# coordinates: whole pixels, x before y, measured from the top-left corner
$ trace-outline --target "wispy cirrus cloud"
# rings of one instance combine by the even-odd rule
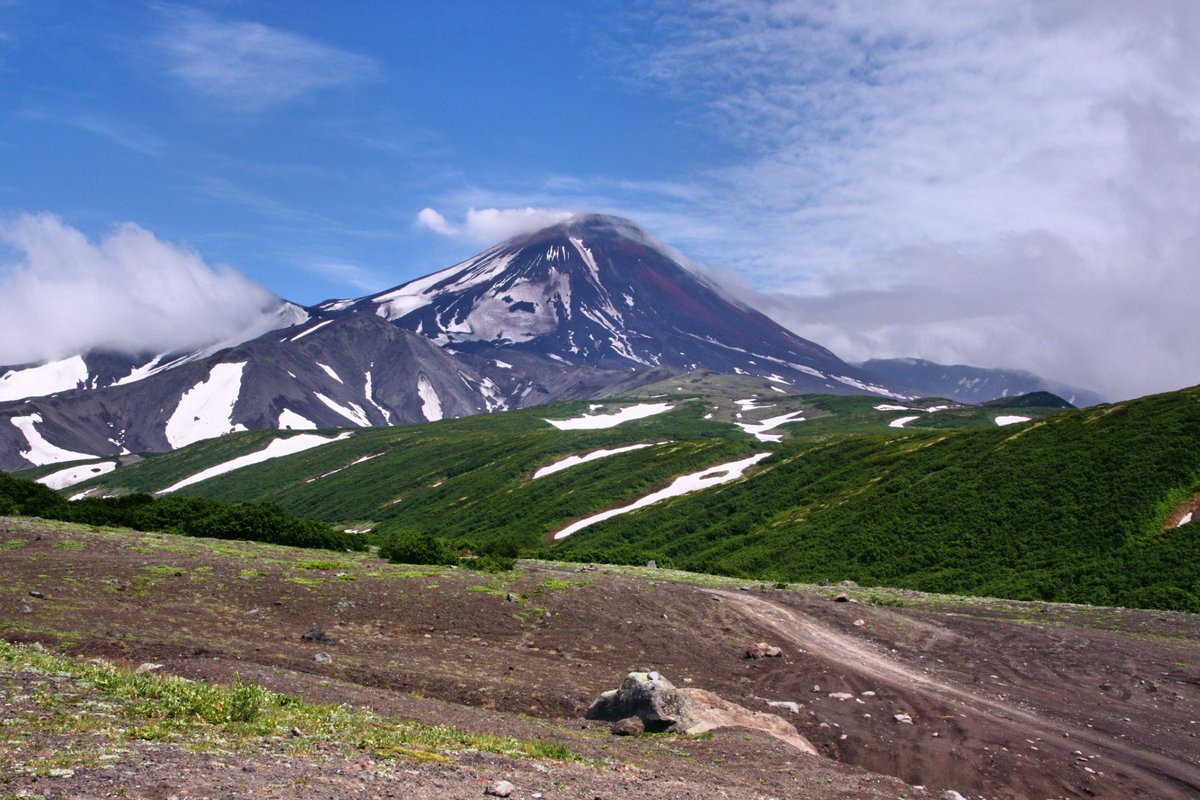
[[[334,87],[350,85],[369,79],[377,73],[377,65],[372,59],[324,44],[307,37],[258,23],[223,19],[197,9],[171,9],[165,12],[166,26],[155,42],[157,49],[168,58],[168,71],[195,92],[238,110],[257,111],[287,103],[309,94]]]

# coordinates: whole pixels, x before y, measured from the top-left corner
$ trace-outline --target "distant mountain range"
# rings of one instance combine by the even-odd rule
[[[962,365],[944,365],[916,358],[867,360],[856,365],[876,378],[906,393],[918,396],[938,396],[968,403],[980,403],[999,398],[1015,397],[1035,392],[1049,392],[1064,398],[1077,407],[1089,406],[1101,403],[1105,400],[1097,393],[1048,380],[1026,371],[1003,369],[988,369]]]
[[[171,449],[243,429],[306,429],[407,424],[597,396],[696,370],[760,377],[788,393],[871,394],[895,398],[931,394],[972,401],[1046,388],[1042,383],[1018,386],[1017,373],[961,372],[972,368],[954,367],[935,381],[928,362],[846,363],[821,346],[797,336],[750,307],[730,299],[632,223],[611,216],[579,215],[564,223],[509,240],[455,266],[369,297],[331,301],[307,308],[283,301],[263,327],[271,330],[250,340],[219,342],[194,352],[124,354],[95,350],[50,363],[0,367],[0,470],[97,457]]]

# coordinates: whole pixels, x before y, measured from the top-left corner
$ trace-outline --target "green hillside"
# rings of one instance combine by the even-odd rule
[[[558,430],[543,419],[565,419],[589,410],[583,402],[409,427],[355,430],[346,438],[302,453],[240,469],[182,489],[177,495],[273,503],[292,513],[377,534],[409,529],[476,544],[505,540],[561,559],[637,563],[650,559],[697,571],[782,580],[846,580],[935,591],[1200,610],[1200,549],[1195,526],[1171,527],[1167,519],[1200,491],[1200,389],[1082,410],[1056,410],[1053,396],[1014,398],[1005,404],[969,408],[934,399],[900,403],[867,397],[788,396],[760,381],[751,386],[725,377],[705,385],[668,382],[640,399],[608,400],[600,415],[637,402],[672,402],[675,410],[603,430]],[[66,490],[104,493],[153,492],[282,437],[278,432],[260,431],[223,437],[142,461]],[[696,474],[755,453],[771,453],[742,479],[610,518],[554,543],[549,536],[576,520],[632,502],[686,474]],[[532,481],[534,471],[569,456],[637,443],[654,445],[584,463]],[[790,414],[805,418],[770,431],[786,435],[782,442],[762,442],[737,426]],[[997,417],[1041,418],[998,428]]]
[[[1067,413],[1024,425],[925,438],[867,435],[814,444],[799,439],[787,444],[752,478],[598,524],[559,546],[559,557],[637,561],[650,554],[692,570],[792,580],[851,579],[864,583],[971,594],[1200,610],[1200,529],[1196,524],[1164,528],[1171,513],[1200,492],[1200,388]]]

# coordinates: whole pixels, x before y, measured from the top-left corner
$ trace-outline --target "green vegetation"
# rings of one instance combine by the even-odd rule
[[[1067,412],[1036,422],[997,429],[916,436],[863,435],[816,443],[794,439],[751,480],[734,483],[607,521],[567,540],[555,550],[556,557],[640,563],[663,554],[683,569],[732,575],[810,581],[826,578],[939,592],[1200,611],[1200,529],[1195,524],[1163,531],[1163,524],[1178,502],[1200,490],[1200,390],[1193,389],[1111,406]]]
[[[44,486],[0,472],[0,506],[10,513],[85,524],[128,527],[144,531],[165,531],[180,535],[253,541],[337,550],[363,550],[367,546],[362,537],[337,531],[325,524],[297,517],[272,504],[254,503],[231,504],[206,498],[187,498],[173,497],[157,500],[147,494],[134,494],[111,498],[91,498],[70,502]],[[62,547],[85,546],[81,544],[62,543]]]
[[[17,718],[20,724],[6,727],[6,736],[32,737],[42,733],[87,733],[94,741],[148,740],[226,749],[251,745],[267,735],[296,749],[311,749],[315,743],[338,745],[348,754],[365,751],[376,757],[447,761],[452,753],[472,749],[512,756],[559,760],[582,760],[563,746],[549,742],[466,732],[443,726],[430,726],[339,706],[312,705],[238,679],[232,686],[129,670],[52,655],[38,646],[16,646],[0,640],[0,671],[9,676],[6,686],[0,686],[0,698],[11,701],[13,678],[24,673],[37,687],[29,697],[40,713],[27,713]],[[60,755],[54,766],[61,767],[90,763],[93,749]],[[8,759],[0,753],[0,772],[39,771],[36,765],[5,763]],[[304,734],[279,739],[293,729]]]
[[[451,564],[463,553],[462,566],[488,571],[510,568],[517,555],[611,563],[658,565],[773,582],[853,579],[861,584],[953,593],[1200,611],[1200,541],[1196,524],[1167,529],[1167,517],[1200,494],[1200,390],[1193,389],[1089,410],[1058,409],[1052,395],[1029,395],[976,407],[954,407],[935,399],[905,402],[906,411],[878,411],[878,397],[787,396],[730,376],[704,376],[691,383],[676,378],[658,388],[677,408],[667,413],[604,430],[559,431],[541,418],[566,418],[587,410],[581,402],[409,427],[359,430],[344,440],[201,482],[151,506],[166,513],[173,504],[208,503],[200,494],[229,502],[264,503],[329,523],[355,521],[388,559],[403,563]],[[263,446],[274,433],[237,434],[151,458],[81,484],[125,493],[130,513],[145,514],[138,492],[158,489],[216,463]],[[765,450],[772,453],[743,479],[616,517],[555,542],[551,534],[577,519],[630,503],[680,476]],[[805,420],[785,426],[782,443],[761,443],[732,424],[799,411]],[[651,445],[532,479],[537,470],[566,457],[636,443]],[[35,505],[54,493],[30,491],[7,502]],[[1035,421],[1000,428],[994,420],[1006,412]],[[734,402],[756,392],[761,408],[751,411]],[[901,416],[917,417],[902,429],[888,426]]]

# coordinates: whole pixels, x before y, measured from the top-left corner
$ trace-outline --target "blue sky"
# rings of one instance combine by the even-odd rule
[[[0,363],[55,356],[115,325],[110,340],[126,342],[149,315],[205,334],[258,311],[266,290],[303,304],[377,291],[448,265],[514,232],[575,209],[626,215],[794,329],[848,358],[907,355],[987,366],[1022,367],[1121,397],[1200,382],[1194,301],[1200,286],[1200,6],[1189,0],[1066,0],[851,2],[395,2],[127,2],[0,0],[0,299],[0,339],[34,344],[0,348]],[[89,297],[104,297],[105,315],[88,317]],[[62,313],[67,292],[80,306]]]

